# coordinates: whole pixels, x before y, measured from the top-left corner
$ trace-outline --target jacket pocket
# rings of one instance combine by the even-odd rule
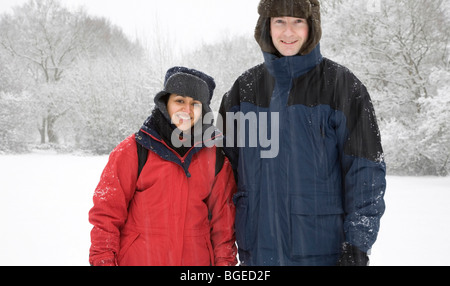
[[[344,239],[343,224],[343,210],[339,198],[322,197],[318,198],[316,197],[310,198],[303,196],[290,196],[290,202],[291,250],[292,257],[298,256],[321,255],[330,255],[339,253],[341,245]]]
[[[140,233],[138,233],[129,231],[125,233],[127,234],[123,234],[121,238],[120,246],[120,250],[118,258],[119,264],[120,265],[122,260],[124,260],[125,256],[130,248],[140,236]]]

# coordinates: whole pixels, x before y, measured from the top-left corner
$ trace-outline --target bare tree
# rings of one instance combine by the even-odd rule
[[[58,139],[54,129],[56,121],[64,115],[70,107],[63,95],[56,92],[56,86],[61,79],[66,69],[72,66],[78,55],[78,49],[81,38],[83,14],[75,14],[71,13],[54,0],[31,0],[22,6],[15,8],[12,15],[4,14],[1,20],[0,37],[0,46],[14,57],[19,58],[24,62],[23,68],[27,68],[27,72],[35,81],[34,96],[39,99],[40,105],[36,107],[36,112],[41,118],[41,122],[38,127],[41,137],[41,143],[46,143],[46,134],[49,142],[56,143]]]

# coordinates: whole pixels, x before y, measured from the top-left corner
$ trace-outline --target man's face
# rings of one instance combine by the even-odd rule
[[[291,17],[272,17],[271,20],[271,34],[273,43],[276,49],[284,56],[293,56],[297,55],[300,51],[304,43],[307,41],[309,33],[309,26],[306,19]]]

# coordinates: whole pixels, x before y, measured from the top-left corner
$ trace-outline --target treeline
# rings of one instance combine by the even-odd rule
[[[105,19],[92,17],[82,10],[70,12],[56,0],[31,0],[24,5],[15,8],[13,13],[0,16],[0,152],[7,153],[27,152],[35,148],[51,148],[64,152],[82,151],[97,154],[107,154],[124,138],[138,129],[153,107],[153,97],[161,88],[165,70],[174,65],[184,65],[205,71],[216,78],[217,88],[212,104],[213,111],[217,111],[222,97],[241,73],[262,61],[262,55],[252,35],[224,38],[221,42],[200,47],[196,51],[179,55],[171,53],[169,40],[157,31],[146,41],[132,41]],[[367,85],[372,97],[380,125],[389,174],[405,175],[447,175],[450,171],[450,123],[449,19],[449,3],[439,0],[423,2],[413,0],[387,1],[359,1],[323,0],[322,5],[323,38],[321,44],[323,55],[348,67]]]
[[[79,149],[101,154],[109,152],[117,140],[129,132],[131,126],[137,125],[136,116],[131,116],[142,111],[142,105],[149,106],[149,81],[152,77],[149,69],[145,64],[145,50],[137,43],[131,42],[119,28],[113,26],[105,19],[91,17],[82,10],[72,13],[55,0],[31,0],[22,6],[15,8],[13,14],[2,15],[0,21],[0,119],[2,127],[0,132],[1,150],[5,152],[15,152],[26,151],[36,146],[70,150]]]
[[[450,171],[450,63],[449,59],[450,15],[450,2],[445,0],[421,1],[410,0],[388,1],[375,0],[360,1],[326,0],[328,6],[325,38],[323,45],[336,59],[350,68],[360,77],[367,86],[372,96],[379,120],[388,169],[391,174],[438,175],[448,175]]]

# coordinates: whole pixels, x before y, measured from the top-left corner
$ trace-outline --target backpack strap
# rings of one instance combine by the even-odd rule
[[[222,169],[224,164],[225,158],[225,154],[223,150],[223,148],[217,147],[216,148],[216,158],[215,173],[216,177],[218,174]]]
[[[147,161],[148,155],[148,149],[147,149],[137,142],[136,141],[137,146],[138,162],[138,174],[137,178],[139,178],[141,172]]]

